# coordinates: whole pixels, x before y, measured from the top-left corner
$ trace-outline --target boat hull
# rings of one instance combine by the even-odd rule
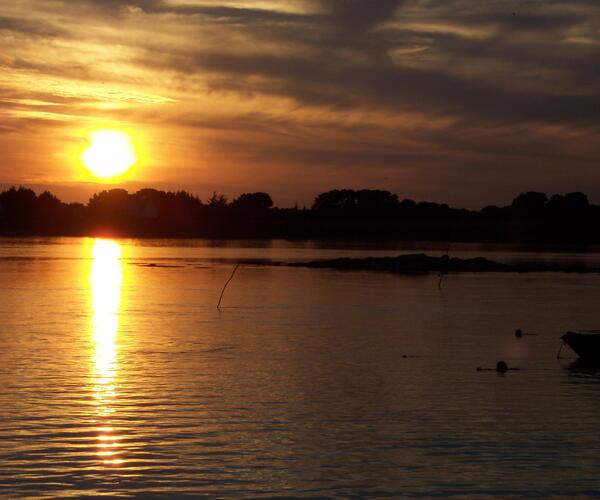
[[[600,333],[576,332],[568,332],[561,337],[561,338],[565,344],[567,344],[580,358],[590,360],[600,360]]]

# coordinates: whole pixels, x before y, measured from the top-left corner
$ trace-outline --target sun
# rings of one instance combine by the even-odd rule
[[[81,155],[81,159],[84,165],[93,176],[102,179],[107,179],[119,176],[127,172],[130,167],[136,162],[136,157],[134,149],[128,136],[124,133],[110,130],[94,131],[90,136],[90,144]]]

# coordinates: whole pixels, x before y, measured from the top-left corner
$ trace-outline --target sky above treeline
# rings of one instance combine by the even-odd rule
[[[402,198],[437,201],[473,208],[489,204],[508,204],[517,193],[532,189],[554,193],[585,191],[595,203],[600,201],[600,6],[599,0],[295,0],[281,1],[259,0],[3,0],[0,4],[0,188],[20,183],[38,190],[49,189],[67,201],[82,201],[105,187],[185,189],[205,199],[215,190],[233,198],[242,192],[268,191],[278,206],[308,205],[318,193],[335,188],[376,188],[392,190]],[[139,160],[131,171],[116,183],[108,186],[89,177],[79,161],[91,133],[100,129],[120,131],[130,136]]]

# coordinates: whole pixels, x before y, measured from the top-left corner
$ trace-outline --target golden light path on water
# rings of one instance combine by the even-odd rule
[[[96,409],[96,430],[98,434],[97,455],[105,465],[120,465],[124,460],[120,454],[119,445],[120,438],[111,424],[111,416],[114,412],[114,402],[118,395],[116,389],[118,376],[117,363],[117,340],[119,328],[119,317],[121,302],[122,273],[121,248],[119,244],[111,240],[95,239],[91,247],[91,265],[89,275],[92,314],[91,331],[93,345],[92,374],[92,386],[94,402]]]

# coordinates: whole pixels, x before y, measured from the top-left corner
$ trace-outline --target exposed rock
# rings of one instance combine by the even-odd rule
[[[312,261],[305,263],[291,264],[295,266],[318,268],[328,268],[344,270],[366,270],[383,271],[406,274],[421,273],[474,272],[504,272],[519,271],[517,268],[481,257],[469,259],[451,258],[447,256],[434,257],[423,254],[410,254],[391,257],[345,258]]]

